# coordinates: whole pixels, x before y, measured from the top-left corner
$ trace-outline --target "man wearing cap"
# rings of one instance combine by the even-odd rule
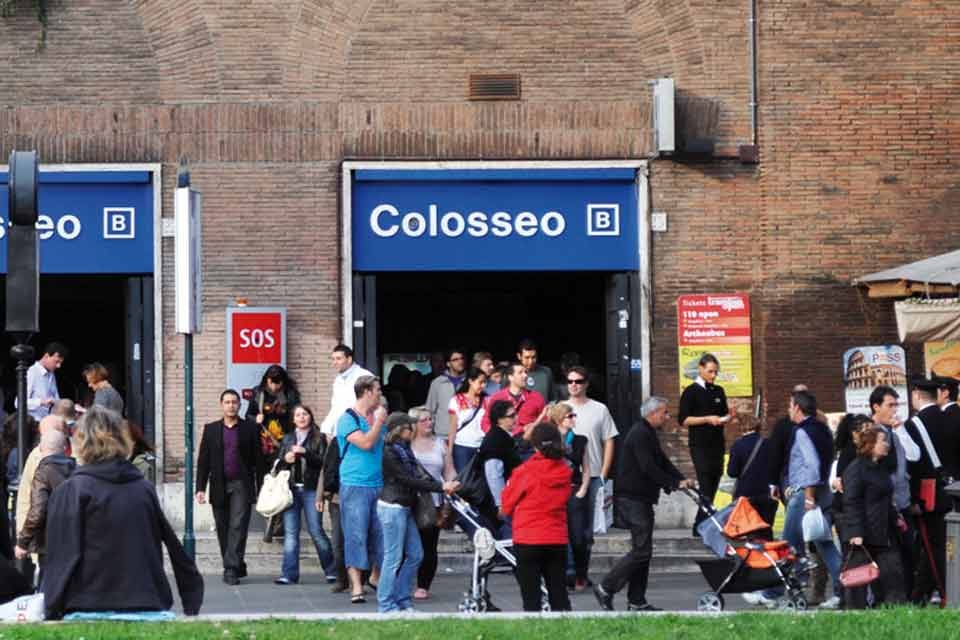
[[[960,407],[957,403],[960,381],[949,377],[937,377],[938,389],[937,403],[943,414],[943,428],[941,432],[939,442],[935,439],[934,443],[940,456],[944,471],[945,481],[949,484],[951,479],[955,480],[960,479]]]
[[[935,442],[942,442],[945,429],[943,412],[937,404],[939,382],[924,378],[915,378],[912,382],[911,405],[917,412],[904,426],[921,451],[919,459],[908,464],[907,470],[910,476],[911,513],[915,516],[918,530],[921,536],[921,559],[918,564],[916,582],[910,599],[917,603],[926,603],[934,591],[941,591],[945,565],[945,513],[951,508],[940,477],[943,468]]]

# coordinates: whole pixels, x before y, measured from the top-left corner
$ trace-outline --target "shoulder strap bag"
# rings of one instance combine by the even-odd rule
[[[256,505],[256,511],[266,518],[270,518],[284,511],[293,504],[293,495],[289,485],[290,470],[285,469],[276,472],[279,459],[274,463],[272,472],[265,475],[258,497]]]
[[[757,442],[753,448],[749,457],[745,465],[741,471],[738,477],[734,482],[732,495],[737,495],[737,489],[739,481],[747,472],[754,460],[763,442],[762,436],[758,436]]]

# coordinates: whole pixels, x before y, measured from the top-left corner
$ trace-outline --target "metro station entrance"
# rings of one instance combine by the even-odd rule
[[[622,432],[637,418],[644,393],[649,389],[648,273],[646,265],[649,243],[645,165],[640,161],[616,162],[561,162],[343,163],[343,264],[344,341],[353,346],[358,362],[385,377],[400,357],[429,373],[429,354],[457,347],[467,352],[490,351],[496,361],[514,360],[519,340],[527,337],[537,342],[540,362],[552,368],[555,386],[564,387],[559,367],[563,354],[575,353],[592,374],[591,396],[607,403]]]
[[[45,345],[52,341],[62,342],[69,350],[69,356],[57,374],[59,395],[85,405],[92,401],[92,392],[88,389],[82,376],[84,366],[93,362],[101,362],[110,372],[111,382],[125,400],[125,417],[150,430],[149,438],[153,430],[153,290],[152,277],[100,275],[43,275],[40,280],[40,332],[30,340],[38,359]],[[16,385],[14,363],[6,357],[14,343],[5,332],[0,343],[6,365],[2,377],[6,411],[13,411]],[[5,305],[5,278],[0,275],[0,309]]]
[[[495,362],[514,360],[519,340],[530,337],[538,344],[539,360],[553,371],[555,388],[565,388],[561,372],[562,357],[574,353],[591,374],[590,396],[607,404],[617,420],[629,424],[642,392],[639,376],[631,376],[630,345],[639,343],[639,336],[631,335],[628,327],[621,327],[622,310],[631,313],[630,293],[631,275],[589,272],[508,272],[492,274],[414,273],[356,274],[353,287],[363,307],[355,309],[355,318],[363,317],[363,326],[354,328],[354,344],[357,360],[387,380],[397,356],[420,355],[420,361],[406,366],[428,373],[430,353],[451,348],[463,348],[468,358],[477,351],[490,351]]]
[[[158,331],[155,280],[159,267],[157,242],[160,205],[160,165],[61,165],[40,167],[38,196],[39,216],[37,224],[40,267],[39,332],[30,339],[38,358],[47,342],[63,342],[70,354],[56,375],[60,396],[88,405],[93,396],[81,374],[85,365],[100,361],[110,372],[110,381],[124,399],[126,417],[142,426],[147,440],[156,445],[161,456],[156,394],[159,354],[155,353],[155,339]],[[0,166],[0,311],[6,307],[5,273],[6,269],[7,172]],[[8,357],[12,339],[4,333],[0,343],[3,366],[2,379],[6,409],[13,410],[15,391],[15,362]]]

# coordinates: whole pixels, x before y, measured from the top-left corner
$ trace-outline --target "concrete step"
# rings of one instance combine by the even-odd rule
[[[660,529],[655,531],[651,571],[677,573],[698,571],[696,560],[710,557],[710,553],[699,540],[691,537],[688,529]],[[442,532],[438,549],[440,558],[438,571],[455,574],[468,573],[472,570],[473,554],[472,545],[465,535],[459,532]],[[282,541],[267,543],[262,540],[262,533],[252,531],[247,543],[246,560],[249,573],[269,573],[278,571],[282,561]],[[590,570],[595,573],[605,572],[623,555],[631,549],[629,533],[617,530],[608,534],[595,536]],[[196,556],[201,572],[217,573],[223,569],[216,537],[212,532],[199,532],[196,537]],[[322,572],[319,563],[312,551],[312,542],[306,534],[301,534],[301,573],[314,574]]]

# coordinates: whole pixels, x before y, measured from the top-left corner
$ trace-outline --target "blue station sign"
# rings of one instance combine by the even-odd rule
[[[354,169],[351,187],[352,258],[354,271],[626,271],[639,269],[639,212],[636,168],[532,169],[410,169]]]
[[[153,171],[102,170],[82,171],[51,171],[40,168],[38,198],[39,218],[37,224],[41,274],[129,274],[154,273],[154,196]],[[7,230],[10,225],[8,211],[8,174],[0,171],[0,273],[7,273]]]

